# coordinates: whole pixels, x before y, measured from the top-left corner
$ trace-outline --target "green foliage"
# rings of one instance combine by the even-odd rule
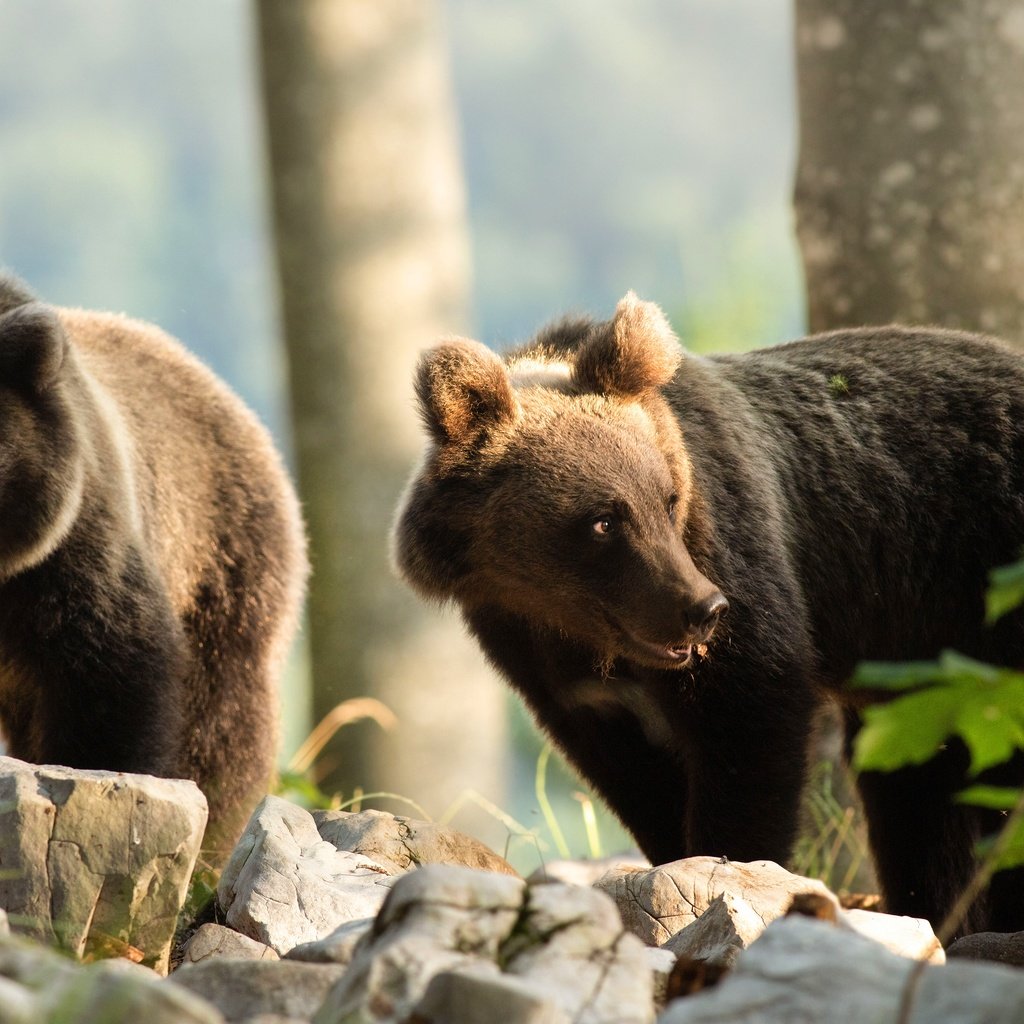
[[[992,570],[989,575],[990,585],[986,595],[986,622],[992,624],[1008,612],[1024,603],[1024,560]]]
[[[854,741],[853,764],[857,770],[891,771],[904,766],[922,764],[936,755],[950,738],[959,737],[968,748],[972,777],[1010,759],[1016,751],[1024,749],[1024,673],[979,662],[952,651],[944,651],[936,662],[868,663],[859,666],[852,685],[877,691],[911,691],[867,708],[863,714],[864,725]],[[976,784],[957,795],[959,802],[1010,813],[1002,833],[982,844],[983,874],[1024,864],[1024,794],[1018,789]],[[986,621],[990,624],[1024,603],[1024,561],[992,571],[986,601]]]
[[[936,662],[912,663],[868,663],[861,666],[852,682],[859,687],[898,690],[913,688],[913,692],[864,710],[864,727],[855,739],[853,764],[857,769],[890,771],[905,765],[924,763],[936,754],[944,742],[953,736],[961,736],[970,751],[972,775],[1009,759],[1015,749],[1024,747],[1024,674],[1013,670],[996,668],[947,650]]]

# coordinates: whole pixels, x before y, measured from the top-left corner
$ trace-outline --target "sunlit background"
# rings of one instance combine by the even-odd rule
[[[445,0],[442,24],[455,100],[472,250],[472,325],[476,336],[497,348],[527,336],[545,320],[572,309],[607,315],[628,288],[663,305],[688,347],[698,350],[739,349],[801,334],[803,301],[789,207],[796,147],[791,11],[787,0]],[[287,451],[291,444],[288,414],[253,10],[245,0],[91,0],[6,0],[0,6],[0,261],[54,303],[116,310],[156,322],[185,342],[253,404]],[[506,781],[486,797],[530,828],[541,821],[533,780],[541,741],[509,698],[509,752],[500,756]],[[284,760],[311,728],[308,688],[297,656],[284,695]],[[549,785],[574,848],[581,828],[571,795],[579,785],[559,771]],[[629,845],[622,834],[602,820],[602,850]],[[408,402],[408,380],[395,381],[394,401]]]

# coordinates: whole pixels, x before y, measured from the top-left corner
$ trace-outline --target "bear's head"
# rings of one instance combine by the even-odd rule
[[[6,579],[42,561],[65,536],[77,513],[82,497],[83,469],[78,432],[62,381],[66,367],[68,339],[54,310],[35,301],[22,301],[0,314],[0,580]]]
[[[558,630],[593,649],[599,662],[623,658],[654,668],[680,668],[688,664],[693,647],[707,641],[727,603],[718,589],[697,570],[683,539],[693,502],[690,465],[681,432],[661,389],[671,381],[682,359],[679,344],[659,308],[628,294],[608,322],[579,321],[547,333],[521,355],[505,362],[478,342],[452,339],[424,354],[415,380],[421,413],[430,438],[427,452],[403,499],[394,534],[394,558],[403,577],[426,598],[456,601],[466,610],[495,605],[542,627]]]

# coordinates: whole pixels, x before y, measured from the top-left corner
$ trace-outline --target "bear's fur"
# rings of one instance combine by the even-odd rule
[[[660,310],[629,295],[610,321],[565,320],[503,360],[475,342],[452,340],[426,353],[417,372],[418,396],[431,443],[406,492],[394,533],[395,561],[407,581],[428,599],[457,602],[488,657],[522,695],[544,729],[612,807],[654,863],[700,854],[785,862],[793,845],[814,714],[830,696],[844,702],[851,732],[858,716],[846,683],[858,661],[928,659],[947,647],[1000,664],[1024,665],[1022,617],[1010,616],[994,629],[982,626],[987,571],[1017,558],[1024,543],[1024,360],[994,341],[954,331],[884,327],[840,331],[745,355],[684,358]],[[964,779],[965,751],[955,743],[924,767],[859,778],[878,869],[891,911],[940,921],[971,874],[974,840],[994,822],[949,798]],[[999,874],[990,901],[976,904],[967,928],[1024,929],[1024,884],[1012,873]],[[1022,781],[1016,762],[1003,780]]]
[[[210,800],[209,844],[216,858],[228,848],[272,775],[276,735],[276,679],[296,626],[307,569],[297,501],[267,433],[236,397],[180,345],[155,327],[120,316],[43,306],[10,277],[0,277],[0,718],[10,754],[32,762],[193,778]]]

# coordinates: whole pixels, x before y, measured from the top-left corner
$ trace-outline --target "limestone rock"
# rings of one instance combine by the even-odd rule
[[[12,916],[14,930],[50,944],[57,944],[78,956],[137,950],[143,962],[165,973],[175,924],[200,847],[207,816],[206,799],[192,782],[118,773],[30,765],[4,756],[0,762],[0,906]]]
[[[591,886],[610,871],[618,868],[637,869],[650,869],[650,862],[638,855],[630,855],[626,854],[607,857],[595,860],[554,860],[543,865],[532,872],[527,878],[528,883],[532,885],[554,882],[580,886]]]
[[[370,932],[374,923],[372,919],[361,919],[347,922],[322,939],[293,947],[286,955],[287,959],[316,963],[325,963],[348,964],[352,959],[356,946],[363,936]]]
[[[646,1024],[653,1019],[653,978],[646,951],[638,939],[626,932],[611,900],[591,889],[552,884],[528,888],[517,878],[455,867],[427,866],[399,878],[369,933],[357,946],[351,965],[315,1017],[316,1024],[395,1024],[408,1020],[463,1021],[456,1008],[464,1004],[482,1019],[505,1021],[506,1016],[486,1017],[487,1009],[508,999],[512,1021],[572,1021],[576,1024]],[[430,988],[431,980],[443,974],[452,976]]]
[[[766,923],[784,914],[794,894],[807,891],[819,893],[838,906],[836,899],[820,881],[794,875],[771,861],[744,863],[709,857],[696,857],[673,862],[645,871],[621,867],[611,870],[595,883],[595,887],[612,897],[619,909],[625,926],[648,945],[662,945],[671,936],[698,919],[718,896],[726,893],[745,902],[756,916]]]
[[[654,984],[644,945],[633,935],[625,931],[613,901],[593,889],[554,884],[531,887],[514,933],[500,950],[505,971],[529,981],[530,988],[567,1012],[575,1024],[639,1024],[653,1020]]]
[[[573,1019],[556,1005],[533,992],[522,979],[497,973],[462,970],[441,972],[432,978],[423,997],[409,1019],[410,1024],[490,1024],[571,1024]]]
[[[946,963],[946,954],[934,933],[930,923],[922,919],[900,916],[865,910],[840,911],[838,923],[876,941],[895,954],[915,960],[925,960],[934,964]]]
[[[716,895],[698,919],[672,935],[662,946],[676,957],[683,956],[728,968],[734,964],[739,953],[761,935],[767,925],[749,902],[727,891]]]
[[[321,1004],[328,991],[345,970],[341,966],[265,960],[230,960],[221,958],[181,967],[171,975],[168,984],[178,986],[203,998],[218,1009],[229,1024],[267,1017],[309,1020]]]
[[[224,1019],[216,1009],[190,993],[174,988],[163,981],[152,970],[121,960],[104,961],[83,967],[34,942],[15,937],[0,938],[0,1020],[7,1024],[44,1024],[52,1021],[115,1024],[222,1024]]]
[[[497,961],[500,945],[517,923],[526,884],[517,878],[455,867],[429,865],[398,878],[366,939],[361,943],[345,975],[328,996],[314,1020],[318,1024],[403,1021],[423,995],[431,978],[438,973],[470,965],[476,960]]]
[[[323,938],[346,921],[376,916],[393,880],[387,868],[360,855],[340,850],[323,840],[310,813],[280,798],[267,796],[256,809],[221,876],[217,895],[229,926],[283,954],[299,944]]]
[[[338,849],[360,854],[387,868],[390,874],[398,874],[426,863],[456,865],[514,875],[516,871],[503,859],[478,840],[441,825],[393,815],[376,809],[356,813],[333,811],[313,811],[313,817],[321,837]]]
[[[969,959],[990,961],[1018,967],[1024,966],[1024,932],[1006,933],[984,932],[966,936],[952,943],[945,953],[950,958]]]
[[[213,923],[208,923],[201,926],[190,938],[184,950],[184,962],[192,964],[214,959],[276,960],[280,957],[271,947],[256,941],[230,928]]]
[[[866,1021],[894,1021],[904,1018],[906,1024],[1000,1024],[1024,1020],[1024,974],[996,965],[955,962],[940,967],[926,966],[922,971],[908,1017],[899,1017],[904,988],[916,963],[893,954],[876,943],[848,929],[796,916],[773,922],[716,987],[670,1003],[657,1024],[791,1024],[795,1021],[826,1021],[830,1024],[862,1024]]]
[[[652,975],[653,995],[655,1007],[660,1009],[665,1005],[667,992],[668,979],[676,960],[676,956],[669,950],[663,947],[659,948],[644,946],[645,959]]]

